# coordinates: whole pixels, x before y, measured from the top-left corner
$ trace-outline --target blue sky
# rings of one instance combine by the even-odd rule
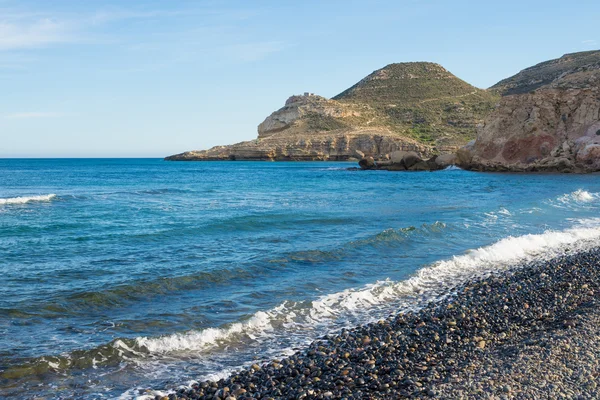
[[[484,88],[533,64],[568,53],[600,48],[600,1],[447,1],[438,0],[204,1],[144,1],[56,0],[50,1],[0,0],[0,157],[161,157],[179,152],[254,139],[257,125],[291,95],[308,91],[331,98],[376,69],[397,61],[436,61],[471,84]]]

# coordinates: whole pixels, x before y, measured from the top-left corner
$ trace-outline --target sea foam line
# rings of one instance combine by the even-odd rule
[[[58,196],[55,194],[46,194],[48,195],[43,195],[24,197],[2,198],[0,198],[0,205],[20,204],[24,204],[30,202],[46,202],[52,200]]]
[[[212,328],[184,333],[178,333],[156,338],[141,337],[136,339],[136,347],[155,354],[164,354],[176,351],[188,350],[203,351],[221,344],[235,342],[240,339],[268,340],[274,333],[299,340],[303,343],[314,338],[311,332],[323,331],[315,327],[334,329],[340,320],[358,320],[366,323],[384,317],[387,313],[416,308],[421,304],[444,297],[451,288],[473,277],[484,276],[533,261],[552,258],[564,253],[567,247],[572,251],[580,251],[597,246],[600,239],[600,219],[581,220],[579,226],[561,231],[552,231],[515,237],[509,236],[491,245],[471,250],[465,254],[441,261],[421,269],[411,278],[401,281],[379,281],[359,289],[350,289],[323,296],[311,302],[300,303],[286,302],[268,311],[259,311],[245,322],[239,322],[223,328]]]

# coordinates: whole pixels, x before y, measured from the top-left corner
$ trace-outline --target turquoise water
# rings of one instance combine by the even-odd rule
[[[510,264],[573,249],[585,242],[600,243],[600,175],[483,174],[458,170],[409,173],[346,170],[352,163],[289,163],[243,162],[177,163],[148,159],[29,160],[0,160],[0,370],[0,396],[99,398],[134,397],[145,387],[166,391],[196,379],[221,376],[257,358],[281,357],[332,330],[371,321],[440,297],[447,288],[472,275],[499,270]]]

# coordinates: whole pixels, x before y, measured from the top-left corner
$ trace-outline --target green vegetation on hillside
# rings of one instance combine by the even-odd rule
[[[393,130],[416,139],[426,144],[449,145],[459,146],[464,144],[476,136],[476,127],[494,107],[498,99],[497,95],[477,88],[457,78],[438,64],[422,62],[391,64],[374,72],[353,86],[333,98],[335,100],[345,103],[364,104],[370,106],[379,116],[377,125],[385,125]]]
[[[343,122],[339,119],[329,116],[313,112],[310,112],[303,116],[306,122],[306,127],[311,131],[322,131],[326,132],[335,130],[340,129],[344,129],[348,128],[348,124]]]

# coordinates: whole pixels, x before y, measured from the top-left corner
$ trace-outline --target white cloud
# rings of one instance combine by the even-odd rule
[[[3,115],[3,118],[8,119],[28,119],[49,118],[53,118],[66,116],[66,113],[52,112],[19,112],[17,113],[7,114]]]
[[[587,45],[593,46],[597,45],[597,41],[593,39],[587,39],[589,40],[584,40],[583,39],[582,44]]]

